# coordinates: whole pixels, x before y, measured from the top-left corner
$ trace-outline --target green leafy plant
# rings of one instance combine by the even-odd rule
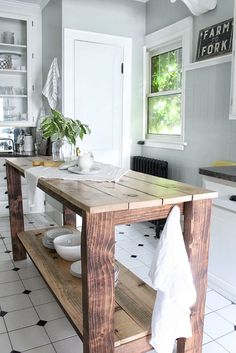
[[[76,139],[79,137],[82,141],[84,135],[92,133],[88,125],[84,124],[79,120],[74,120],[66,117],[60,112],[55,110],[51,110],[51,115],[45,117],[41,122],[40,130],[41,130],[44,139],[50,138],[53,142],[60,139],[66,138],[70,144],[76,145]]]

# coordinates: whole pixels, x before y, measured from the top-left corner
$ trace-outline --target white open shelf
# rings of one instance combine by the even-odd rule
[[[232,54],[226,54],[228,55],[224,55],[217,57],[200,61],[192,63],[186,66],[185,69],[187,71],[196,70],[194,69],[199,69],[211,66],[225,63],[233,61],[232,60]]]
[[[0,46],[2,47],[11,48],[27,48],[27,45],[13,44],[4,43],[0,42]]]
[[[21,70],[5,69],[0,69],[0,73],[5,74],[17,75],[20,74],[26,74],[27,72],[27,70]]]
[[[0,93],[0,98],[27,98],[27,95],[1,95]]]
[[[21,56],[24,54],[20,51],[12,50],[8,50],[0,49],[0,55],[14,55]]]

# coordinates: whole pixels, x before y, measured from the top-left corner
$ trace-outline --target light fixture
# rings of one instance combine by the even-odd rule
[[[200,15],[210,10],[212,10],[216,7],[217,3],[217,0],[182,0],[192,13],[196,16]],[[173,3],[177,1],[175,0],[169,0]]]

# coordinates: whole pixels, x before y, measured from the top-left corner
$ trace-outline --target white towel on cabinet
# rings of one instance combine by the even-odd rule
[[[149,275],[152,281],[154,288],[158,291],[153,313],[152,318],[152,335],[150,343],[158,353],[172,353],[176,338],[181,337],[191,337],[192,333],[190,318],[190,307],[196,302],[196,291],[194,285],[190,266],[184,243],[180,222],[180,210],[178,206],[174,206],[168,217],[154,256]]]
[[[51,109],[55,109],[57,105],[58,89],[58,80],[60,76],[59,72],[58,61],[57,63],[57,58],[54,58],[51,64],[48,74],[47,79],[42,92],[43,94],[48,100],[49,105]]]

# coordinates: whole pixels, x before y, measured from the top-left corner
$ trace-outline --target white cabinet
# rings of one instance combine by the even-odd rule
[[[37,6],[13,3],[8,3],[0,0],[0,94],[0,126],[35,126],[41,102],[41,88],[42,84],[41,79],[41,16],[40,8]]]
[[[229,199],[232,195],[236,195],[236,183],[225,181],[221,179],[214,178],[203,176],[203,186],[207,188],[218,192],[219,197],[213,200],[212,216],[211,221],[211,234],[210,241],[209,264],[209,286],[219,292],[227,298],[235,302],[236,302],[236,259],[235,255],[236,243],[236,202]]]
[[[234,24],[233,29],[234,27],[233,40],[233,49],[231,75],[231,85],[230,104],[230,117],[229,115],[230,120],[235,120],[236,118],[236,59],[235,55],[236,47],[236,0],[234,2]]]

